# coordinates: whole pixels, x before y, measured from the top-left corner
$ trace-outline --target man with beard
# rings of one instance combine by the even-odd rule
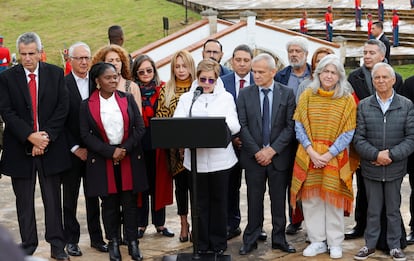
[[[219,76],[221,77],[232,72],[230,69],[224,66],[220,63],[223,55],[222,46],[220,42],[218,40],[214,39],[208,39],[204,44],[202,53],[203,59],[211,59],[219,63],[220,65],[220,74]]]
[[[308,43],[306,39],[302,37],[298,36],[293,38],[286,44],[288,55],[289,65],[282,70],[277,73],[274,80],[288,86],[289,88],[293,89],[294,95],[296,96],[299,84],[303,81],[311,76],[311,70],[310,65],[306,63],[308,52]],[[291,223],[287,226],[286,230],[286,234],[293,235],[297,233],[301,228],[301,224],[303,220],[303,215],[300,207],[297,207],[294,213],[292,213],[292,209],[289,205],[289,218]],[[290,176],[288,187],[288,191],[290,191],[290,184],[291,178]],[[290,198],[290,193],[287,194]],[[288,202],[291,202],[289,197]],[[293,161],[292,166],[293,168]]]

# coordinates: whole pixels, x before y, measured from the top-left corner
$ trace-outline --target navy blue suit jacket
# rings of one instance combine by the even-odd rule
[[[236,102],[237,98],[236,94],[235,77],[235,72],[233,72],[231,73],[221,77],[222,81],[223,81],[224,87],[226,90],[228,92],[232,94],[235,102]],[[250,85],[253,85],[254,83],[253,74],[254,73],[250,72]],[[246,87],[247,87],[247,85],[243,86]]]

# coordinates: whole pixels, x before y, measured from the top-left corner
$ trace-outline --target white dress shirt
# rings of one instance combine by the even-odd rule
[[[124,132],[124,123],[122,114],[114,95],[114,93],[110,98],[106,99],[99,95],[100,101],[100,113],[103,126],[106,134],[108,138],[111,145],[116,145],[121,144]]]

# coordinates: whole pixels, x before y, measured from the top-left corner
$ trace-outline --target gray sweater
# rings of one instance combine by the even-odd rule
[[[393,100],[385,114],[383,113],[375,95],[370,96],[362,100],[358,105],[357,126],[353,141],[355,148],[359,154],[361,159],[361,163],[362,175],[366,178],[378,181],[390,181],[402,177],[406,174],[407,158],[414,150],[414,110],[413,103],[406,98],[395,93]],[[376,166],[370,162],[376,161],[380,150],[389,149],[392,163],[386,166]]]

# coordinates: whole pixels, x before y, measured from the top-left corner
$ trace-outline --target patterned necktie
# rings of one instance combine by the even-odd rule
[[[37,106],[36,87],[36,81],[35,79],[36,75],[32,73],[30,73],[29,76],[30,79],[29,84],[29,90],[31,97],[32,104],[33,120],[33,130],[36,131],[37,131]]]
[[[261,91],[263,92],[264,96],[263,102],[262,119],[262,130],[263,146],[266,146],[270,144],[270,123],[269,100],[268,96],[267,96],[270,90],[268,89],[262,89]]]
[[[242,79],[240,79],[239,82],[239,87],[241,90],[244,86],[246,80]]]

